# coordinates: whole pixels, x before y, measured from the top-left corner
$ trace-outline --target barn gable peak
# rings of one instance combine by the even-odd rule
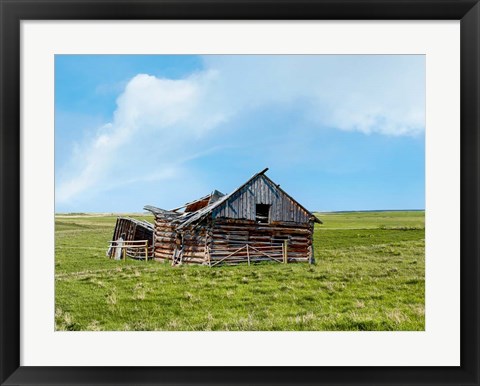
[[[303,216],[298,215],[298,217],[312,219],[316,222],[322,223],[321,221],[289,195],[268,177],[264,174],[270,169],[266,168],[251,177],[250,179],[229,194],[223,195],[214,201],[194,212],[188,213],[184,220],[178,225],[178,229],[186,227],[191,224],[196,223],[202,220],[210,214],[214,215],[219,213],[221,209],[226,207],[249,188],[255,185],[263,185],[263,190],[266,191],[265,197],[269,195],[282,196],[288,201],[292,208],[300,208],[296,210],[302,212]],[[269,205],[268,202],[257,202],[251,205]]]

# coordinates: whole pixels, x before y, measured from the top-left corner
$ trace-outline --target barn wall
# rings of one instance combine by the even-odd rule
[[[155,216],[155,227],[154,250],[154,254],[156,258],[172,260],[176,245],[176,236],[177,234],[174,227],[169,219],[159,216]]]
[[[257,251],[250,249],[250,255],[262,255],[262,252],[278,260],[282,260],[282,243],[287,239],[287,252],[289,262],[302,261],[308,261],[312,253],[313,222],[309,222],[305,224],[295,224],[288,222],[277,222],[269,224],[258,224],[251,220],[217,219],[213,221],[208,219],[200,226],[184,228],[181,233],[177,232],[169,220],[157,216],[155,224],[155,257],[172,261],[177,247],[182,254],[182,263],[205,264],[214,263],[228,254],[243,246],[248,245]],[[236,262],[247,262],[247,257],[246,249],[235,254]],[[265,256],[259,256],[264,258],[270,260]]]
[[[178,253],[182,253],[182,263],[204,263],[206,260],[205,247],[206,243],[207,229],[204,227],[190,227],[184,228],[181,232],[177,232],[173,223],[168,219],[157,215],[155,223],[155,257],[166,260],[173,260],[176,248]]]
[[[148,240],[150,245],[153,237],[153,233],[152,229],[148,228],[140,222],[137,222],[130,218],[118,217],[116,223],[112,240],[117,240],[124,232],[126,236],[125,240]]]
[[[213,218],[229,218],[250,220],[254,221],[256,214],[256,204],[266,204],[271,205],[270,210],[270,220],[273,222],[285,222],[308,223],[312,214],[307,212],[293,200],[277,188],[276,185],[264,176],[261,175],[252,181],[233,196],[227,200],[227,202],[214,210],[212,214]]]
[[[294,224],[286,222],[277,222],[274,224],[258,224],[251,220],[216,219],[211,230],[211,238],[209,243],[210,251],[210,259],[213,261],[220,259],[226,255],[228,250],[232,251],[246,244],[277,258],[282,259],[282,243],[287,239],[287,254],[290,262],[297,261],[308,261],[312,252],[313,222],[309,222],[305,224]],[[246,251],[237,254],[247,260]]]
[[[135,221],[134,219],[128,218],[120,217],[116,219],[116,224],[112,238],[113,241],[118,240],[122,234],[125,234],[125,241],[144,240],[148,240],[148,253],[149,257],[153,257],[153,229],[144,225],[143,223]],[[130,248],[125,251],[129,257],[144,257],[144,251],[136,248]],[[112,256],[114,252],[114,249],[110,249],[110,256]]]
[[[186,228],[182,230],[183,248],[182,263],[200,263],[198,264],[206,263],[206,243],[208,232],[208,228],[204,226],[200,226],[195,228],[191,227]]]
[[[112,240],[118,240],[122,234],[125,234],[125,239],[128,240],[133,240],[134,235],[135,231],[135,223],[130,220],[131,219],[125,218],[117,218]]]

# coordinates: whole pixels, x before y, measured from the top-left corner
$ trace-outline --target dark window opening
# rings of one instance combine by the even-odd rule
[[[269,220],[270,205],[266,204],[256,204],[256,222],[259,223],[269,223],[270,219]]]

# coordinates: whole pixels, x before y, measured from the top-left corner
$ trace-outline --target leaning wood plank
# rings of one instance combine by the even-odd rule
[[[235,253],[240,251],[246,247],[242,247],[237,250],[231,253],[218,261],[214,262],[216,263],[212,265],[212,266],[216,265],[223,261],[229,257],[235,254]]]
[[[263,251],[257,250],[258,252],[259,252],[264,255],[280,263],[283,262],[279,259],[273,258],[272,256],[265,253]],[[251,247],[251,248],[256,250],[254,247]]]

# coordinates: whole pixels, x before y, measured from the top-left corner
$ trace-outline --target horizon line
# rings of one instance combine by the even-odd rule
[[[368,212],[404,212],[425,211],[425,209],[367,209],[365,210],[339,210],[330,211],[328,210],[324,211],[316,210],[310,212],[312,213],[345,213]],[[119,211],[117,212],[55,212],[54,215],[80,215],[84,214],[89,215],[95,214],[102,215],[131,214],[142,215],[150,213],[147,211],[138,212]]]

